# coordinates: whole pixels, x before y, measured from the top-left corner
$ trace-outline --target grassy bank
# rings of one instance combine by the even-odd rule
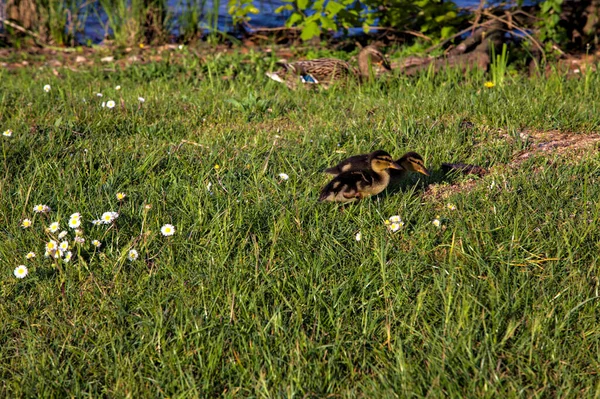
[[[0,188],[0,378],[0,396],[225,397],[272,396],[411,397],[429,396],[530,397],[591,397],[599,394],[598,255],[600,251],[600,157],[593,146],[577,152],[544,151],[515,163],[519,153],[537,148],[528,136],[537,131],[557,131],[588,136],[600,127],[600,75],[568,80],[558,75],[545,79],[508,78],[502,87],[484,88],[485,75],[398,78],[385,83],[319,92],[292,92],[263,76],[273,60],[252,53],[212,58],[201,64],[191,55],[179,63],[160,62],[121,69],[108,67],[81,70],[34,68],[0,72],[0,131],[12,129],[12,137],[2,137]],[[344,208],[315,202],[327,179],[320,171],[349,155],[380,148],[398,156],[409,149],[420,153],[434,173],[426,180],[415,178],[375,198]],[[492,169],[488,175],[471,183],[466,176],[444,176],[439,170],[441,162],[466,162]],[[70,262],[44,258],[44,245],[64,229],[73,255]],[[75,243],[68,215],[81,212],[84,244]],[[114,224],[95,226],[90,222],[109,210],[120,213]],[[398,214],[406,225],[393,234],[383,222]],[[24,279],[14,278],[13,269],[23,263],[30,271]],[[169,223],[177,230],[172,237],[161,236],[160,227]],[[35,204],[49,205],[50,214],[34,214]],[[44,231],[54,220],[61,223],[57,234]],[[131,248],[140,253],[136,261],[126,259]],[[449,187],[448,195],[424,195]],[[34,222],[28,229],[20,226],[26,217]],[[115,100],[114,109],[101,105]],[[24,259],[31,250],[38,256]]]

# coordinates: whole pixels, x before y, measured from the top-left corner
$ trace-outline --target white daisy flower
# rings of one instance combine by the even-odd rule
[[[145,101],[146,100],[142,97],[138,97],[138,101],[141,103],[144,103]]]
[[[121,192],[120,192],[119,191],[116,195],[117,200],[122,201],[124,198],[125,200],[126,194]]]
[[[165,225],[161,227],[161,232],[163,236],[172,236],[175,232],[175,228],[173,225],[169,224],[165,224]]]
[[[432,223],[434,226],[439,228],[441,225],[441,221],[437,218],[433,220]]]
[[[98,96],[96,97],[103,97],[103,95],[104,94],[100,93],[95,94]]]
[[[72,253],[71,251],[67,251],[65,254],[63,261],[69,263],[72,258]]]
[[[104,223],[103,222],[103,221],[99,219],[97,220],[92,220],[91,223],[96,226]]]
[[[83,237],[77,236],[74,238],[74,242],[80,244],[81,244],[85,243],[85,239]]]
[[[52,87],[48,84],[46,84],[43,88],[45,92],[50,92],[51,88]]]
[[[68,241],[64,241],[59,244],[59,250],[63,252],[67,251],[69,249],[69,245]]]
[[[184,46],[183,44],[180,44],[178,47],[179,50],[183,50]]]
[[[118,213],[116,212],[106,212],[102,214],[101,219],[102,223],[105,224],[109,224],[112,222],[118,217]]]
[[[40,204],[35,206],[34,205],[33,211],[36,213],[47,213],[51,211],[50,207],[46,205]]]
[[[101,244],[102,245],[100,241],[95,239],[96,240],[92,240],[92,246],[93,244],[96,248],[100,248]]]
[[[28,274],[28,270],[26,266],[25,265],[21,265],[14,269],[14,274],[16,278],[21,279],[27,276]]]
[[[61,239],[62,239],[68,234],[66,230],[65,232],[64,229],[60,234],[59,232],[58,238]]]
[[[30,260],[31,259],[35,258],[36,256],[37,255],[33,252],[28,252],[30,253],[26,254],[26,259]]]
[[[457,209],[456,205],[449,203],[448,202],[447,207],[448,209],[453,211]]]
[[[70,219],[77,219],[81,218],[81,214],[79,212],[75,212],[77,213],[74,213],[70,215]]]
[[[355,237],[356,241],[361,241],[362,237],[362,235],[360,231],[357,233],[356,233]]]
[[[50,254],[51,254],[57,250],[58,248],[58,244],[56,241],[52,240],[50,240],[46,245],[45,247],[47,252]]]
[[[10,129],[8,129],[3,132],[3,136],[7,137],[11,137],[13,133],[14,132]]]
[[[22,228],[28,228],[32,226],[32,221],[29,219],[23,219],[21,225]]]
[[[400,223],[402,221],[400,217],[401,216],[396,215],[389,217],[389,221],[392,223]]]
[[[104,108],[106,107],[106,102],[102,102],[101,107]]]
[[[134,249],[131,249],[128,253],[128,257],[127,255],[128,260],[133,261],[137,260],[139,255],[138,256],[138,252]]]
[[[68,223],[70,228],[74,229],[80,227],[81,223],[81,219],[79,218],[70,218],[69,223]]]
[[[50,232],[54,233],[59,230],[60,227],[59,222],[54,222],[50,224],[49,228],[48,228]]]
[[[119,85],[118,84],[115,88],[115,90],[119,91],[120,89],[121,91],[121,86]]]
[[[278,175],[280,179],[284,180],[284,181],[289,179],[289,176],[285,173],[281,173]]]
[[[115,101],[111,100],[110,100],[106,102],[106,107],[110,109],[114,108],[115,106]]]
[[[403,222],[398,222],[400,223],[393,223],[389,224],[388,229],[389,227],[390,231],[395,232],[399,230],[400,230],[401,226],[402,228],[404,224]]]

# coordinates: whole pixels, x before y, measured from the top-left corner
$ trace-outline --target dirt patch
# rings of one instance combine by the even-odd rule
[[[521,133],[521,138],[531,142],[527,149],[517,154],[510,165],[517,166],[526,160],[536,156],[542,156],[555,155],[562,156],[569,155],[574,156],[579,160],[582,152],[588,152],[588,150],[597,150],[600,143],[600,134],[567,133],[556,131],[550,131],[548,132],[525,132]]]
[[[528,148],[517,153],[508,165],[500,164],[488,169],[485,169],[475,165],[451,164],[443,164],[442,168],[445,173],[452,172],[459,172],[466,175],[475,174],[481,177],[487,173],[499,170],[516,169],[525,161],[534,157],[548,157],[553,156],[568,157],[574,161],[582,159],[585,155],[596,154],[600,148],[600,134],[568,133],[557,131],[530,131],[520,133],[521,139],[529,143]],[[433,184],[428,186],[422,195],[427,199],[443,200],[454,194],[472,191],[483,181],[479,179],[472,179],[454,184]],[[504,136],[508,139],[512,137]]]

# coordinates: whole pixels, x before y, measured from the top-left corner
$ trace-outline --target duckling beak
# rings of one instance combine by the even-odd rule
[[[430,176],[430,175],[429,171],[424,167],[420,166],[419,167],[417,171],[418,172],[425,175],[426,176]]]
[[[403,170],[404,168],[402,166],[395,162],[391,162],[389,167],[390,169],[394,169]]]

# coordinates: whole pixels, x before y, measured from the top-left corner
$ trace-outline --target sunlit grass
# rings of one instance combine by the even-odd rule
[[[57,78],[49,68],[0,73],[0,130],[13,133],[3,136],[0,181],[0,356],[1,396],[227,397],[278,396],[409,397],[594,396],[598,390],[598,255],[600,251],[600,158],[594,148],[582,157],[533,157],[517,167],[503,167],[528,145],[519,133],[529,130],[557,130],[587,134],[600,130],[600,77],[591,74],[586,80],[505,78],[503,87],[484,87],[490,77],[481,74],[393,79],[389,82],[320,92],[292,92],[263,76],[275,59],[253,53],[246,56],[219,56],[202,63],[192,56],[180,63],[163,62],[117,70],[61,71]],[[327,178],[321,171],[347,156],[380,148],[397,157],[410,150],[420,153],[434,173],[429,180],[411,179],[401,187],[344,209],[315,201]],[[494,169],[470,188],[439,199],[422,195],[424,183],[441,184],[464,182],[466,177],[441,175],[441,162],[464,162]],[[43,255],[50,240],[69,243],[70,259]],[[28,275],[17,279],[18,266],[26,265]],[[60,223],[55,232],[45,230],[54,222]]]

